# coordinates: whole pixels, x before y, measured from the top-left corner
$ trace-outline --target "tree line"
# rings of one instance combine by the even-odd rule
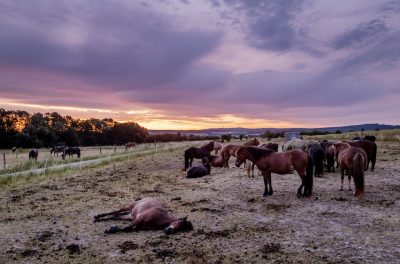
[[[57,145],[78,146],[117,145],[122,145],[128,142],[134,142],[138,143],[151,142],[183,141],[190,140],[215,139],[215,137],[205,137],[194,135],[169,134],[167,133],[150,135],[147,129],[134,122],[118,122],[110,118],[98,119],[95,118],[85,119],[74,118],[70,116],[63,116],[56,112],[48,113],[34,113],[32,115],[25,111],[15,110],[8,111],[4,109],[0,108],[0,148],[11,148],[15,147],[26,148],[31,148],[52,147]]]

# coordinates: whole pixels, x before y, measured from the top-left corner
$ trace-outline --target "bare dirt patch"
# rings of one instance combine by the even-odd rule
[[[272,175],[274,194],[266,198],[262,197],[263,185],[261,175],[249,179],[243,169],[232,168],[228,169],[214,168],[211,175],[196,179],[184,178],[182,151],[174,151],[148,156],[137,157],[128,161],[94,169],[88,169],[4,189],[0,193],[0,263],[116,263],[120,262],[141,263],[266,263],[396,263],[400,258],[398,247],[400,240],[400,171],[398,143],[380,143],[376,170],[366,172],[366,192],[363,198],[355,198],[351,191],[340,191],[340,176],[338,172],[314,179],[314,195],[308,199],[298,199],[295,194],[300,182],[298,175]],[[180,217],[188,215],[194,226],[194,230],[167,236],[161,231],[140,231],[132,233],[105,235],[104,231],[114,224],[124,226],[125,222],[92,222],[95,214],[116,209],[132,201],[148,196],[161,200],[173,215]]]

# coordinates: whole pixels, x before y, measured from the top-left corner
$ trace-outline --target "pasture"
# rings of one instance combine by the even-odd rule
[[[274,194],[264,199],[262,176],[248,179],[244,169],[233,168],[235,158],[230,159],[230,169],[212,168],[211,175],[196,179],[186,179],[183,170],[183,148],[173,148],[148,155],[140,155],[112,164],[79,170],[4,186],[0,192],[0,263],[116,263],[120,262],[155,263],[267,263],[394,263],[400,259],[399,245],[400,241],[400,161],[400,146],[398,142],[378,142],[378,153],[375,171],[367,171],[365,177],[366,185],[364,198],[354,197],[351,191],[340,191],[340,175],[337,169],[335,173],[326,173],[320,178],[314,178],[314,190],[311,198],[296,198],[296,192],[300,182],[298,175],[272,175]],[[122,226],[126,223],[116,221],[93,223],[93,217],[98,213],[113,210],[137,198],[152,197],[159,199],[174,216],[188,216],[194,226],[194,231],[167,236],[161,231],[143,231],[105,235],[104,231],[114,224]],[[201,142],[193,143],[184,143],[200,147]]]

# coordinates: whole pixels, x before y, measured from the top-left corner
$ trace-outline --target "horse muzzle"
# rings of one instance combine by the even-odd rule
[[[173,233],[175,231],[171,228],[173,227],[168,226],[170,227],[165,228],[164,230],[165,234],[169,235]]]

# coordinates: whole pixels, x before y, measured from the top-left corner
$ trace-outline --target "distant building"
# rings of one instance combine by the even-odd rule
[[[287,142],[294,139],[299,139],[300,137],[300,133],[298,132],[285,132],[284,135],[284,141]]]

